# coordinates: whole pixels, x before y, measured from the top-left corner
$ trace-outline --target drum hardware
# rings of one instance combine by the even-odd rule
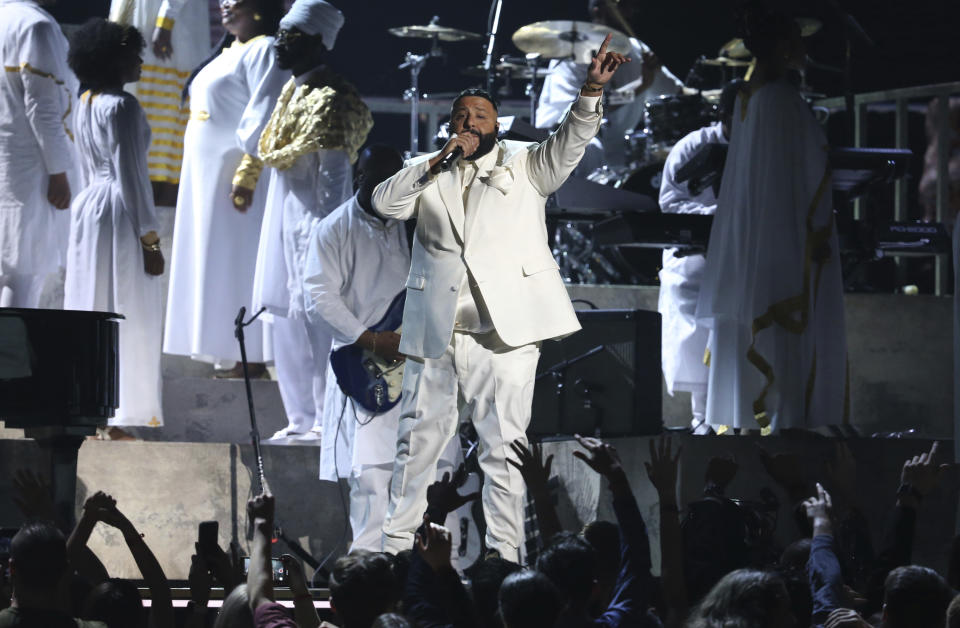
[[[440,41],[450,42],[465,41],[482,38],[479,34],[438,25],[439,17],[434,15],[429,25],[420,25],[396,27],[388,29],[389,33],[395,36],[405,38],[431,39],[431,46],[429,52],[423,54],[405,53],[404,62],[397,69],[410,69],[410,87],[403,92],[403,99],[410,102],[410,146],[408,158],[417,155],[419,151],[419,75],[428,59],[444,56],[439,44]]]

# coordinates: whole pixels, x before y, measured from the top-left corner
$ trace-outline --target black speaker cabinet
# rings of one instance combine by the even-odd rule
[[[608,437],[650,435],[660,433],[662,425],[661,316],[657,311],[623,310],[583,310],[577,312],[582,330],[559,341],[546,341],[542,344],[528,436],[533,439],[568,437],[574,434]]]

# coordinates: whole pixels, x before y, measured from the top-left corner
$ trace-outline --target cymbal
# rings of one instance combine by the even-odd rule
[[[742,38],[736,38],[729,41],[722,46],[718,54],[719,57],[725,57],[733,59],[748,59],[752,57],[752,53],[747,49]]]
[[[743,39],[736,38],[729,41],[722,46],[717,56],[724,57],[728,57],[734,59],[746,59],[751,57],[752,55],[745,45]],[[822,27],[822,22],[816,18],[798,17],[794,19],[800,27],[802,37],[808,37],[818,32]]]
[[[629,54],[632,50],[629,38],[621,32],[604,25],[580,21],[564,20],[538,22],[521,27],[512,36],[513,43],[521,50],[527,53],[537,53],[546,58],[568,59],[581,64],[589,63],[609,32],[613,34],[608,50],[623,54]]]
[[[454,41],[477,40],[483,38],[480,34],[449,27],[442,26],[432,23],[427,25],[417,25],[396,27],[388,29],[388,32],[394,36],[406,38],[423,38],[430,39],[435,38],[441,41],[446,41],[450,42]]]
[[[508,63],[501,63],[493,67],[499,75],[507,75],[513,79],[522,79],[529,80],[533,75],[530,67],[524,64]],[[465,68],[462,73],[469,76],[484,76],[487,72],[482,64]],[[538,67],[536,70],[536,78],[543,78],[552,73],[555,69],[543,67]]]
[[[706,101],[712,103],[719,102],[723,89],[717,89],[701,90],[694,88],[684,86],[681,91],[682,94],[686,96],[697,95],[701,96]]]
[[[818,32],[822,27],[822,22],[816,18],[800,17],[796,17],[795,20],[801,28],[801,37],[808,37]]]
[[[744,67],[748,66],[752,63],[752,59],[736,59],[725,57],[716,57],[718,58],[709,59],[705,58],[698,60],[699,64],[711,66],[740,67]]]

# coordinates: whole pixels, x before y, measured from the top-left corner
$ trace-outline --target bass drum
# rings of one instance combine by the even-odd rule
[[[663,171],[665,163],[662,161],[658,161],[633,170],[621,176],[614,187],[632,192],[643,194],[657,201],[659,197]]]

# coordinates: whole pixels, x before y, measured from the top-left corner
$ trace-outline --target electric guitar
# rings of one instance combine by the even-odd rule
[[[331,351],[330,366],[342,391],[364,409],[375,414],[386,412],[400,401],[404,362],[390,363],[380,356],[371,351],[363,349],[356,345],[347,345]],[[394,331],[400,334],[406,293],[405,289],[394,298],[385,314],[378,323],[370,328],[371,331]]]

